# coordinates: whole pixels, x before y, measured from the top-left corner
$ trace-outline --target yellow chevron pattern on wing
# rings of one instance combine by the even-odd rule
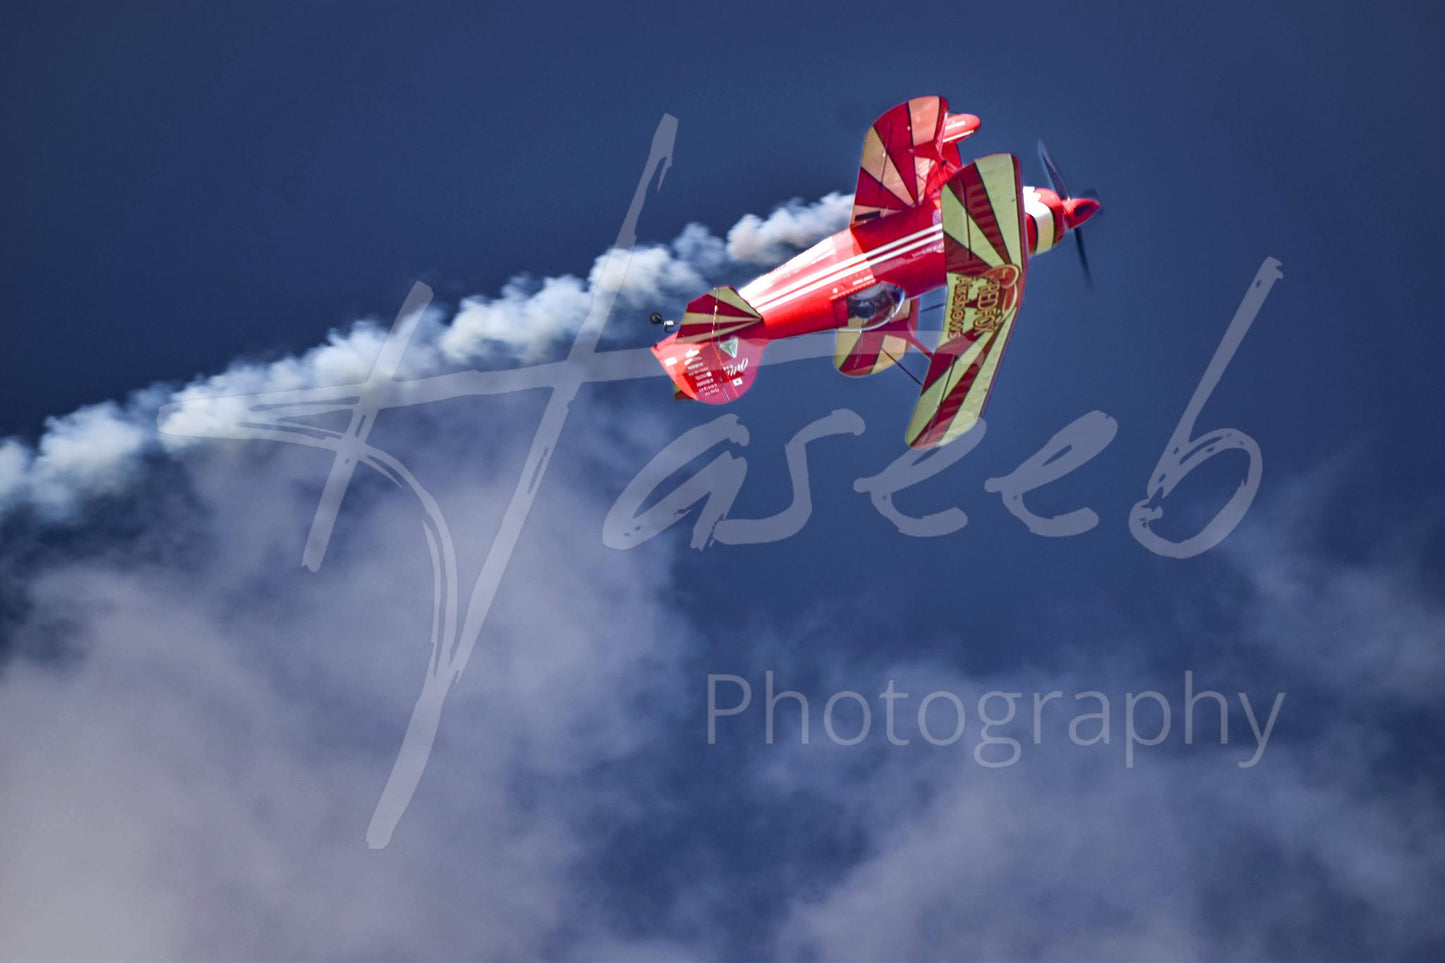
[[[992,268],[1007,263],[1004,254],[998,251],[964,207],[961,199],[950,188],[942,192],[942,219],[944,233],[964,247],[970,250]]]
[[[853,377],[869,376],[883,371],[897,363],[907,351],[909,345],[907,340],[901,336],[844,328],[839,328],[836,333],[834,364],[841,373]]]
[[[842,326],[836,329],[834,364],[838,371],[848,377],[862,377],[876,374],[896,364],[906,353],[910,344],[909,338],[916,329],[919,308],[918,299],[909,299],[898,307],[891,318],[880,324],[873,323],[871,318],[848,317]]]
[[[1009,155],[991,155],[974,162],[952,178],[941,195],[946,258],[956,269],[948,272],[943,330],[905,435],[909,447],[930,448],[949,443],[972,428],[980,418],[996,379],[997,369],[1019,312],[1027,266],[1021,190],[1016,159]],[[980,218],[990,223],[997,241],[991,241],[969,211],[970,205]]]
[[[965,425],[957,425],[958,419],[954,417],[942,439],[931,439],[924,443],[924,437],[934,426],[948,399],[960,390],[960,384],[983,352],[987,350],[994,336],[988,335],[973,342],[954,345],[959,353],[948,358],[948,366],[946,371],[926,382],[913,411],[905,435],[906,444],[915,448],[930,448],[945,443],[973,426],[972,420]],[[934,359],[944,359],[950,345],[940,345]],[[935,373],[932,366],[929,373],[932,377]]]
[[[998,328],[982,360],[978,373],[969,387],[959,411],[941,444],[946,443],[971,428],[981,416],[993,386],[996,374],[1017,318],[1016,309]]]
[[[1017,162],[1010,154],[993,154],[979,159],[975,165],[982,181],[991,207],[1000,226],[1006,247],[1007,263],[1023,266],[1024,262],[1025,232],[1021,218],[1022,204]]]

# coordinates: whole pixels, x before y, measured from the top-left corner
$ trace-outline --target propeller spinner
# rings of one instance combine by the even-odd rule
[[[1073,235],[1086,283],[1092,289],[1093,283],[1081,229],[1082,225],[1100,209],[1100,202],[1094,197],[1086,195],[1075,197],[1070,193],[1062,175],[1049,154],[1041,138],[1038,143],[1039,157],[1053,189],[1064,203],[1067,226]]]

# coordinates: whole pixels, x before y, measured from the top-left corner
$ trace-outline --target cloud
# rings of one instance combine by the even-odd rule
[[[1445,936],[1433,913],[1444,867],[1442,807],[1424,779],[1381,774],[1377,749],[1392,736],[1384,721],[1310,737],[1328,714],[1293,715],[1258,769],[1239,770],[1236,747],[1181,747],[1176,737],[1132,770],[1122,766],[1118,718],[1112,746],[1072,747],[1055,725],[1015,768],[985,770],[960,746],[909,748],[831,746],[818,727],[819,694],[894,677],[909,692],[1107,688],[1114,694],[1158,678],[1129,645],[1042,667],[1016,664],[972,674],[922,654],[902,663],[876,653],[876,634],[846,609],[737,629],[680,606],[685,533],[640,552],[608,552],[597,538],[607,499],[665,432],[637,410],[638,449],[620,458],[605,428],[619,412],[579,405],[577,431],[552,471],[475,658],[449,704],[437,753],[391,849],[367,851],[360,836],[395,749],[426,659],[427,562],[414,508],[399,490],[361,483],[326,570],[304,578],[296,563],[319,466],[309,452],[237,446],[187,456],[191,500],[167,504],[152,524],[174,535],[161,557],[118,551],[50,566],[31,585],[32,612],[19,634],[45,631],[62,612],[81,657],[60,665],[16,662],[0,683],[0,750],[7,776],[0,807],[0,955],[9,958],[739,958],[909,959],[1426,958]],[[729,640],[723,660],[744,672],[767,664],[814,695],[814,744],[732,742],[707,750],[698,723],[706,642],[715,631]],[[469,403],[411,411],[403,454],[432,479],[458,530],[493,528],[522,453],[514,442],[489,445],[482,470],[456,471],[456,455],[474,435]],[[1340,693],[1367,718],[1390,688]],[[852,604],[864,611],[877,602],[865,589]],[[504,423],[520,410],[489,411]]]
[[[1374,761],[1329,743],[1275,746],[1267,767],[1246,772],[1218,752],[1191,754],[1178,744],[1131,770],[1120,764],[1117,728],[1112,746],[1074,747],[1055,729],[1014,768],[991,770],[975,765],[964,746],[879,754],[873,765],[840,767],[833,746],[783,748],[777,761],[759,761],[758,800],[811,808],[823,801],[863,855],[838,877],[791,901],[777,936],[781,956],[835,960],[1166,959],[1357,958],[1362,955],[1424,959],[1445,936],[1432,908],[1445,870],[1445,821],[1422,784],[1406,790],[1378,778]],[[1095,684],[1100,674],[1043,677],[1015,671],[1001,678],[951,675],[935,666],[898,668],[900,690],[981,693],[998,687],[1042,691]]]
[[[0,440],[0,512],[6,511],[24,498],[33,454],[27,446],[15,439]]]
[[[62,664],[16,660],[0,682],[0,756],[7,761],[0,810],[0,958],[308,959],[325,957],[532,958],[548,955],[589,891],[574,870],[587,860],[586,818],[624,802],[577,791],[591,769],[643,749],[633,706],[653,690],[675,691],[676,649],[651,593],[667,576],[661,555],[615,557],[577,537],[578,524],[600,525],[607,452],[590,453],[585,431],[549,475],[546,510],[534,514],[475,658],[446,709],[443,734],[416,803],[384,855],[366,849],[363,834],[426,668],[430,569],[417,511],[405,494],[370,478],[358,481],[325,571],[309,577],[297,563],[320,465],[304,450],[257,452],[252,444],[211,449],[185,458],[188,500],[151,499],[151,528],[169,533],[161,552],[138,553],[124,544],[45,567],[28,586],[29,615],[14,633],[20,641],[62,625],[75,657]],[[470,531],[494,525],[513,483],[504,465],[482,473],[453,472],[433,484],[456,526]],[[434,406],[406,427],[425,443],[477,437]],[[402,447],[400,454],[425,467],[432,455]],[[513,458],[516,446],[502,445],[494,457]]]
[[[1397,708],[1422,708],[1438,702],[1438,680],[1445,676],[1445,607],[1428,587],[1433,579],[1423,563],[1418,531],[1403,532],[1387,527],[1376,533],[1368,552],[1353,556],[1321,546],[1321,534],[1337,523],[1337,497],[1349,477],[1339,464],[1283,483],[1282,508],[1224,546],[1249,589],[1240,596],[1244,635],[1256,649],[1297,667],[1317,684],[1352,701],[1387,701]],[[1439,522],[1426,514],[1414,520],[1426,531]]]
[[[778,689],[800,687],[813,699],[813,744],[800,746],[794,729],[769,748],[755,734],[740,741],[750,809],[826,813],[838,845],[857,855],[842,872],[792,886],[770,947],[781,957],[839,960],[1150,959],[1434,959],[1445,945],[1445,929],[1433,907],[1445,883],[1445,813],[1433,750],[1445,622],[1426,569],[1428,546],[1396,529],[1374,531],[1369,550],[1350,553],[1327,547],[1349,472],[1327,471],[1281,480],[1246,528],[1212,556],[1213,577],[1199,570],[1151,600],[1149,618],[1138,618],[1129,596],[1096,602],[1112,612],[1105,644],[1084,652],[1062,641],[1042,659],[1037,650],[988,672],[964,670],[978,633],[948,635],[957,658],[878,654],[866,596],[833,616],[825,633],[804,619],[768,632],[732,663],[749,667],[759,703],[761,667],[778,668]],[[1191,667],[1197,689],[1250,690],[1257,705],[1268,702],[1267,686],[1289,692],[1268,755],[1256,768],[1239,768],[1254,741],[1237,702],[1232,705],[1229,746],[1217,746],[1217,708],[1204,701],[1196,743],[1183,745],[1183,669]],[[898,749],[883,744],[881,702],[873,699],[875,736],[854,750],[834,746],[819,731],[821,704],[828,693],[850,687],[874,698],[890,678],[913,695],[899,729],[914,745]],[[1023,741],[1020,764],[991,771],[971,756],[980,731],[973,700],[991,690],[1022,691],[1015,721],[1003,731]],[[1123,694],[1159,689],[1174,705],[1171,736],[1132,769],[1123,765]],[[970,713],[966,739],[952,747],[923,746],[909,712],[925,692],[960,693]],[[1112,744],[1080,748],[1067,741],[1070,694],[1101,689],[1114,698]],[[1021,635],[1032,625],[1078,625],[1078,614],[1061,603],[1058,622],[1017,601]],[[1031,695],[1055,690],[1065,694],[1047,710],[1040,746],[1031,742]],[[1175,632],[1165,647],[1151,627],[1163,620]],[[989,649],[1007,651],[1010,633],[994,633]],[[825,637],[827,657],[803,655]],[[1414,519],[1428,530],[1439,518]]]
[[[639,705],[683,698],[674,628],[680,615],[654,593],[670,581],[666,553],[618,555],[578,533],[600,529],[604,492],[618,489],[647,446],[667,441],[649,410],[630,411],[622,437],[610,412],[580,405],[484,630],[479,648],[445,710],[442,733],[417,799],[384,855],[366,849],[363,832],[396,753],[427,664],[431,592],[426,534],[410,496],[369,473],[354,482],[324,571],[309,577],[298,560],[327,460],[312,451],[264,443],[203,443],[187,437],[227,423],[243,404],[186,405],[203,398],[361,382],[369,373],[387,330],[366,319],[300,355],[265,364],[243,363],[174,391],[161,386],[50,421],[34,450],[15,439],[0,442],[0,506],[31,521],[15,531],[44,563],[9,573],[18,596],[0,688],[0,752],[7,773],[0,795],[0,958],[534,958],[548,955],[675,956],[673,944],[616,933],[592,911],[590,822],[643,804],[615,791],[578,792],[577,784],[598,767],[645,751],[650,721]],[[588,280],[512,281],[499,299],[472,299],[448,324],[437,310],[425,317],[403,363],[402,378],[444,372],[454,360],[536,355],[575,327],[597,284],[619,285],[623,299],[695,296],[710,273],[732,269],[719,239],[692,225],[671,245],[638,249],[624,277],[603,278],[600,258]],[[462,539],[464,574],[509,498],[527,436],[486,426],[519,424],[532,414],[528,398],[459,399],[393,413],[378,428],[379,444],[425,477]],[[135,530],[74,545],[49,539],[54,527],[91,523],[111,510],[126,513]],[[159,406],[179,402],[165,436],[155,430]],[[14,654],[55,651],[51,638],[63,637],[64,661]]]
[[[1290,513],[1262,498],[1248,525],[1194,567],[1218,578],[1163,581],[1149,603],[1211,685],[1291,692],[1266,760],[1241,770],[1247,729],[1236,707],[1232,746],[1181,746],[1180,733],[1125,769],[1119,720],[1111,746],[1073,747],[1057,727],[1014,768],[988,770],[960,747],[831,746],[814,715],[815,744],[704,743],[705,673],[770,669],[815,697],[894,679],[913,693],[1164,688],[1134,587],[1095,602],[1119,637],[1103,648],[1011,646],[1038,625],[1079,624],[1078,612],[1036,613],[1020,595],[1017,619],[965,637],[945,624],[901,638],[887,579],[931,578],[901,536],[860,534],[847,551],[885,563],[817,600],[746,595],[731,565],[768,579],[782,556],[765,546],[690,552],[685,524],[628,553],[605,549],[599,535],[611,496],[676,433],[674,420],[625,386],[591,387],[605,402],[576,404],[470,664],[447,703],[435,752],[390,848],[369,851],[362,835],[395,756],[428,662],[432,588],[428,538],[411,495],[364,471],[349,490],[324,568],[309,575],[298,564],[329,453],[265,442],[205,443],[153,429],[160,403],[362,381],[386,338],[385,324],[363,320],[297,357],[234,367],[174,391],[161,387],[52,421],[36,447],[0,442],[0,501],[31,520],[17,535],[47,548],[25,572],[13,572],[12,652],[64,652],[65,658],[11,656],[0,679],[0,958],[1076,959],[1437,957],[1445,934],[1432,912],[1445,878],[1444,817],[1435,774],[1391,754],[1431,751],[1429,737],[1403,728],[1428,710],[1445,627],[1413,555],[1339,557],[1316,544],[1328,513]],[[403,364],[403,378],[444,372],[456,363],[543,357],[579,323],[594,288],[615,286],[623,303],[679,299],[833,226],[844,204],[830,198],[739,222],[723,239],[693,224],[669,244],[639,248],[620,278],[600,257],[584,279],[515,280],[498,296],[427,314]],[[524,460],[535,397],[464,398],[385,413],[372,439],[425,479],[457,534],[468,585]],[[58,524],[104,520],[109,498],[130,528],[72,543],[50,538]],[[172,428],[202,435],[229,412],[182,404]],[[987,671],[969,663],[982,637],[994,655]],[[1310,503],[1290,490],[1280,505]]]

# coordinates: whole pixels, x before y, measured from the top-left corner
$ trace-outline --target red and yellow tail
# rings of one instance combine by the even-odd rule
[[[676,396],[713,404],[725,404],[739,397],[750,388],[759,367],[766,340],[747,336],[750,329],[761,329],[761,315],[730,286],[715,288],[689,304],[677,331],[651,349],[673,382]]]

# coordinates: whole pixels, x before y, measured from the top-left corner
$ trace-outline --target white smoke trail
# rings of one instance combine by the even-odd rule
[[[851,196],[834,192],[810,204],[793,199],[765,217],[745,215],[721,239],[699,224],[688,224],[671,243],[634,248],[627,260],[598,255],[585,279],[571,275],[549,278],[513,277],[497,296],[479,295],[463,299],[450,319],[435,310],[427,316],[408,350],[403,367],[404,377],[419,377],[463,366],[495,361],[535,362],[574,334],[585,317],[596,287],[616,284],[620,308],[634,309],[684,303],[720,280],[739,279],[778,262],[847,224]],[[163,404],[213,397],[354,383],[365,379],[386,337],[386,328],[371,319],[332,332],[326,342],[298,355],[263,364],[238,362],[219,374],[178,387],[157,384],[136,392],[123,403],[109,401],[49,419],[34,447],[17,438],[0,439],[0,516],[27,509],[46,522],[72,521],[90,499],[121,493],[143,476],[144,458],[195,444],[186,434],[207,434],[195,425],[175,423],[164,437],[156,431],[156,413]],[[182,405],[175,418],[224,417],[215,406]],[[625,278],[603,277],[607,264],[627,263]]]

